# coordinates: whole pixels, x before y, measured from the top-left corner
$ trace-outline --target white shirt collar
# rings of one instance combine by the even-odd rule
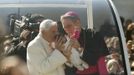
[[[45,45],[47,45],[45,44],[49,45],[49,42],[43,38],[41,34],[36,35],[40,38],[44,46]]]

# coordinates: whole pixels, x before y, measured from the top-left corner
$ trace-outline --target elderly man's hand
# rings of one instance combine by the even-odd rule
[[[63,51],[64,57],[65,55],[68,60],[70,63],[70,57],[72,53],[72,50],[71,52],[73,45],[73,43],[71,43],[67,46],[66,50]]]
[[[61,52],[63,52],[65,47],[64,46],[64,41],[63,36],[58,36],[57,38],[56,36],[55,44],[55,48],[59,50]]]

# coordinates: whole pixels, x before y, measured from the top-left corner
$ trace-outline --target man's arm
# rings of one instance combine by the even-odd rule
[[[28,63],[26,64],[28,64],[28,68],[31,73],[34,73],[31,75],[37,75],[41,74],[45,75],[50,72],[51,72],[60,66],[62,66],[67,60],[63,54],[59,51],[55,49],[50,55],[47,55],[44,50],[44,49],[37,47],[28,47],[27,58]]]

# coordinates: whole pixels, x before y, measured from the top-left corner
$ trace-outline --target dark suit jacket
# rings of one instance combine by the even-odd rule
[[[83,54],[82,59],[88,63],[90,65],[88,66],[93,66],[97,65],[97,64],[99,57],[108,55],[109,54],[108,50],[104,41],[104,37],[98,32],[95,33],[91,30],[90,29],[86,30],[82,29],[81,33],[80,34],[80,38],[78,40],[82,48],[83,46],[84,50]],[[67,67],[65,71],[66,73],[66,75],[76,75],[78,74],[75,74],[76,70],[74,67],[72,68]],[[99,73],[93,73],[95,74],[90,74],[93,75],[99,75]]]

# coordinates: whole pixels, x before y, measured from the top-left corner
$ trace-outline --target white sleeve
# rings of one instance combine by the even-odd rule
[[[75,65],[81,65],[82,62],[81,61],[79,52],[74,48],[72,48],[71,53],[72,51],[71,58],[71,62]]]
[[[44,49],[37,47],[28,47],[27,52],[27,62],[28,68],[31,74],[32,72],[32,75],[41,75],[39,74],[45,75],[50,72],[54,70],[56,70],[56,68],[63,65],[67,60],[63,54],[57,50],[56,49],[52,52],[50,56],[46,56],[48,55],[44,52]]]

